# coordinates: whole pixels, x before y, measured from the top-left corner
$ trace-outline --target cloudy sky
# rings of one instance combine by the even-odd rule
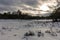
[[[56,0],[0,0],[0,12],[7,11],[15,11],[19,9],[20,10],[24,12],[26,12],[30,14],[31,15],[41,15],[46,14],[44,15],[49,15],[49,13],[51,13],[58,5],[59,7],[59,0],[58,1]]]

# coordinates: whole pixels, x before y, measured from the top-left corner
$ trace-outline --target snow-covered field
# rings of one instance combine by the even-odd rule
[[[60,40],[60,22],[54,22],[54,23],[49,21],[52,21],[50,20],[0,20],[0,40]],[[24,35],[26,32],[30,32],[28,31],[34,32],[35,35],[33,36],[25,36],[25,37],[24,39]],[[45,35],[43,36],[38,37],[38,32],[40,31]],[[48,30],[52,32],[50,33],[45,33],[47,32],[44,32]],[[56,34],[57,35],[52,35],[52,34]]]

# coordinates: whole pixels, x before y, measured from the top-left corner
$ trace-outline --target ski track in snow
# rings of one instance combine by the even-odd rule
[[[55,32],[58,30],[60,30],[60,22],[53,22],[55,23],[51,22],[48,22],[45,20],[46,21],[42,20],[44,21],[40,20],[0,20],[0,40],[56,40],[60,40],[60,33]],[[45,33],[45,31],[50,29],[52,26],[52,30],[57,34],[57,36],[53,36],[48,33]],[[31,31],[35,33],[35,36],[29,36],[25,38],[23,38],[25,33]],[[42,32],[43,34],[44,32],[44,38],[43,36],[39,37],[37,36],[37,32],[41,30]],[[49,21],[50,21],[50,20],[49,19]],[[27,38],[28,39],[26,39],[26,38]]]

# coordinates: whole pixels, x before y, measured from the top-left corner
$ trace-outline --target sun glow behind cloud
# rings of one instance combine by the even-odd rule
[[[48,6],[44,4],[40,6],[39,6],[42,11],[46,11],[49,10]]]
[[[23,9],[22,11],[30,14],[33,14],[35,16],[42,16],[46,14],[49,14],[53,12],[56,8],[58,4],[56,0],[46,0],[48,1],[42,0],[38,0],[38,5],[37,3],[36,7],[33,7],[29,5],[25,5],[23,6],[27,9]],[[24,10],[25,10],[26,11],[24,11]],[[47,16],[48,16],[49,15],[47,15]]]

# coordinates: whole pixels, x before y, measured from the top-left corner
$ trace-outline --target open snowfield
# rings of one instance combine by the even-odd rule
[[[53,22],[50,22],[51,20],[0,20],[0,40],[60,40],[60,22],[55,22],[53,23]],[[24,35],[25,33],[30,31],[34,32],[35,35],[34,36],[27,36],[24,38]],[[45,31],[47,30],[50,30],[51,31],[51,33],[55,33],[56,35],[53,36],[53,35],[51,35],[50,33],[46,33]],[[40,37],[38,37],[38,31],[40,31],[41,30],[41,32],[44,34],[44,36],[40,36]],[[57,35],[57,36],[56,36]]]

